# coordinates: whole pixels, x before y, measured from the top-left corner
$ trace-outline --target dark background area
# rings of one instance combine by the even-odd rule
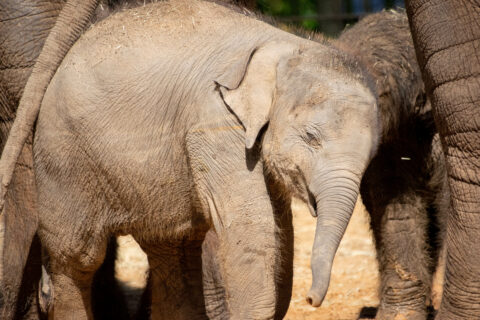
[[[366,14],[392,8],[404,7],[404,0],[256,0],[257,8],[266,15],[274,16],[277,21],[287,24],[299,25],[307,29],[321,32],[329,36],[336,36],[343,30],[346,25],[355,23],[360,18]]]

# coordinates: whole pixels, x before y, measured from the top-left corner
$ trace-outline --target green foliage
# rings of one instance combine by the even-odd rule
[[[260,10],[264,13],[268,15],[280,17],[289,17],[293,16],[298,17],[305,17],[305,19],[300,19],[300,23],[304,28],[311,29],[315,29],[318,27],[318,23],[313,19],[308,19],[308,17],[317,14],[316,0],[257,0],[257,5]]]
[[[258,7],[265,13],[275,16],[288,16],[301,15],[312,14],[316,13],[316,0],[258,0],[257,3]]]
[[[356,22],[360,16],[366,12],[374,11],[378,11],[384,8],[391,8],[403,4],[403,0],[257,0],[257,6],[264,14],[277,17],[280,22],[284,22],[288,24],[293,23],[301,26],[307,29],[320,31],[328,35],[334,36],[341,32],[346,24],[351,24]]]

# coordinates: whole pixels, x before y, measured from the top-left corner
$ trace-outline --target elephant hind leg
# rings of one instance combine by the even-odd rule
[[[49,319],[93,319],[92,311],[90,306],[91,302],[91,282],[93,277],[93,273],[81,273],[70,266],[62,266],[55,262],[52,262],[52,282],[54,289],[54,305],[52,310],[53,316],[49,315]]]
[[[376,319],[426,319],[427,315],[426,305],[430,292],[432,270],[428,244],[427,226],[428,220],[426,206],[421,198],[412,193],[390,201],[384,208],[376,208],[371,212],[373,228],[376,241],[381,277],[381,300]]]
[[[12,183],[6,195],[4,208],[0,215],[0,319],[13,319],[38,318],[36,300],[37,286],[40,276],[41,257],[40,252],[41,243],[35,235],[38,227],[38,214],[35,201],[37,195],[31,167],[32,160],[31,155],[31,145],[26,145],[21,154],[20,165],[16,167]]]
[[[202,274],[202,261],[201,252],[202,240],[183,240],[149,244],[141,243],[142,248],[147,254],[150,267],[150,273],[152,290],[151,319],[207,319],[203,295]]]
[[[39,233],[42,243],[48,253],[48,258],[47,270],[52,288],[50,293],[53,298],[53,306],[49,305],[48,312],[48,319],[74,319],[78,320],[94,318],[92,310],[92,285],[96,271],[99,269],[105,257],[107,246],[107,238],[100,237],[99,235],[89,234],[90,238],[78,235],[70,236],[69,232],[62,229],[46,229],[40,228]]]
[[[54,302],[49,314],[49,319],[74,319],[78,320],[85,319],[93,319],[92,304],[92,285],[96,271],[100,266],[103,261],[107,244],[103,243],[103,250],[95,250],[93,255],[89,254],[86,260],[84,254],[71,255],[66,260],[64,255],[57,255],[50,246],[48,249],[50,257],[49,270],[52,286],[53,284],[53,300]]]

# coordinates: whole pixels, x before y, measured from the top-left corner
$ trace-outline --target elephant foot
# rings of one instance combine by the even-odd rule
[[[375,319],[380,320],[423,320],[427,319],[427,313],[426,308],[422,309],[412,309],[400,308],[388,307],[390,308],[384,307],[380,307],[375,318]]]
[[[439,310],[434,319],[437,320],[454,320],[475,319],[479,319],[479,314],[480,314],[478,310],[466,309],[464,308],[460,310],[458,309],[454,309],[446,307],[442,302],[442,305]]]
[[[381,300],[376,319],[389,320],[426,320],[428,315],[427,306],[427,302],[430,298],[428,292],[430,291],[428,287],[423,284],[427,281],[420,281],[411,275],[408,276],[415,280],[407,280],[405,274],[397,271],[388,275],[384,274],[383,280],[385,281],[386,285],[384,285],[382,289]],[[398,274],[402,274],[403,278]]]

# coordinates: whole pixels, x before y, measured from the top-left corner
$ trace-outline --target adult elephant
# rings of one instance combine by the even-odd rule
[[[441,307],[437,319],[475,319],[480,317],[480,284],[478,280],[480,273],[480,246],[478,241],[480,234],[480,50],[480,2],[472,0],[407,0],[406,6],[417,56],[427,91],[432,103],[436,125],[440,134],[446,161],[453,210],[447,219],[446,246],[447,250],[445,284]]]

